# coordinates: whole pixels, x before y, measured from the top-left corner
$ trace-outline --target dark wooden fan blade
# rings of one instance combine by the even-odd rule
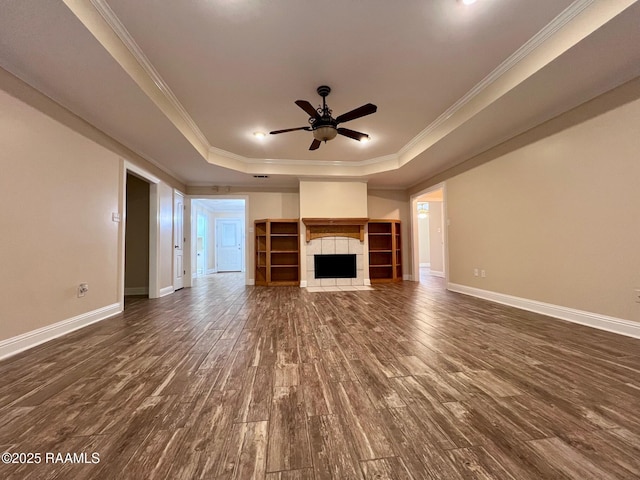
[[[319,118],[319,115],[315,108],[307,101],[305,100],[298,100],[294,102],[302,109],[311,117]]]
[[[335,119],[337,123],[341,123],[353,120],[377,112],[377,106],[369,103],[355,109],[339,116]]]
[[[368,138],[368,135],[363,133],[352,130],[345,128],[338,128],[337,130],[338,134],[360,141],[364,138]]]
[[[310,130],[310,127],[296,127],[298,128],[293,128],[281,130],[271,131],[270,134],[277,134],[289,132],[293,131],[304,130]]]
[[[321,141],[314,139],[311,145],[310,146],[309,150],[314,150],[318,149],[321,144]]]

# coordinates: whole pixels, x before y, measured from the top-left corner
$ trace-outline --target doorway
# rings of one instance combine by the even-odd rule
[[[414,271],[419,273],[414,278],[418,281],[427,281],[432,277],[446,277],[446,240],[445,217],[445,194],[444,185],[439,185],[417,195],[412,198],[412,219],[414,226]]]
[[[201,198],[191,200],[192,236],[192,250],[196,254],[192,257],[191,268],[193,278],[220,273],[231,272],[245,272],[246,240],[245,226],[246,222],[246,200],[242,198],[217,198],[213,199]]]
[[[242,229],[244,222],[242,218],[215,218],[216,230],[216,268],[217,272],[239,272],[243,271],[242,266],[243,251],[242,250]]]
[[[127,171],[126,178],[126,202],[125,225],[125,257],[124,280],[124,296],[149,296],[149,266],[150,250],[149,246],[150,232],[150,184],[143,179]]]

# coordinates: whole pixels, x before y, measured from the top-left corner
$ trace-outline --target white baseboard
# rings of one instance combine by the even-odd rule
[[[126,287],[124,290],[124,294],[125,296],[132,295],[148,295],[149,291],[148,287]]]
[[[371,282],[370,278],[365,278],[364,281],[364,286],[371,286]]]
[[[306,288],[307,286],[307,280],[304,280],[300,281],[300,288]]]
[[[403,274],[403,280],[406,281],[411,281],[413,280],[413,276],[409,274]]]
[[[175,292],[173,285],[166,287],[160,289],[158,298],[166,296],[171,294]]]
[[[50,325],[4,340],[0,341],[0,359],[6,358],[66,334],[102,320],[106,319],[122,312],[122,307],[120,303],[116,303]]]
[[[246,285],[252,286],[255,285],[255,279],[251,278],[246,281]]]
[[[545,315],[552,317],[619,334],[636,338],[640,338],[640,323],[618,318],[546,303],[509,295],[457,284],[449,283],[447,288],[451,291],[489,300],[498,303]]]
[[[445,276],[445,272],[443,271],[438,271],[430,270],[429,274],[433,276],[444,278]]]
[[[207,269],[206,271],[206,275],[214,274],[218,272],[217,271],[216,269]]]

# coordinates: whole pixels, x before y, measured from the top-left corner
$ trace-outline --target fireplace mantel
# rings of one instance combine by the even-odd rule
[[[340,236],[358,239],[360,242],[364,242],[364,228],[369,219],[367,218],[301,218],[306,227],[306,243],[316,238]]]

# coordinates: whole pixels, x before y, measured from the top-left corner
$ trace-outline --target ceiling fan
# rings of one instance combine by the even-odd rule
[[[300,130],[312,131],[314,139],[309,150],[314,150],[318,149],[322,141],[326,142],[333,139],[339,134],[359,141],[369,138],[369,135],[346,128],[338,127],[338,124],[353,120],[377,112],[377,106],[369,103],[343,114],[335,118],[332,117],[332,110],[326,105],[326,98],[329,94],[331,90],[329,86],[321,86],[317,88],[317,93],[322,97],[323,101],[322,106],[315,109],[307,100],[298,100],[294,102],[310,116],[308,121],[311,126],[300,127],[281,130],[271,131],[270,134],[277,134]]]

